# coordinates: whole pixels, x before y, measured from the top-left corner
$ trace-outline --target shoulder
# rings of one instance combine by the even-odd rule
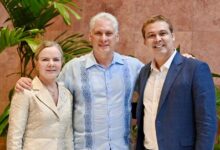
[[[60,91],[58,91],[67,96],[69,95],[72,96],[71,92],[66,88],[64,83],[60,81],[58,83],[57,81],[59,88]]]
[[[206,63],[196,58],[189,58],[184,56],[178,52],[177,52],[174,58],[172,63],[174,63],[178,64],[183,62],[183,63],[188,65],[186,66],[193,67],[194,67],[198,65],[206,64]]]
[[[136,58],[131,56],[121,55],[122,59],[123,59],[127,62],[131,64],[136,64],[143,65],[143,64],[140,60]]]
[[[194,68],[194,69],[199,68],[201,67],[199,66],[205,66],[209,68],[208,64],[205,62],[197,59],[189,58],[184,57],[184,59],[185,67]]]
[[[137,75],[138,75],[141,69],[144,65],[141,61],[136,58],[129,56],[121,55],[122,61],[123,59],[124,64],[126,64],[130,70],[131,72],[132,70],[132,74]]]
[[[68,62],[65,64],[65,66],[76,65],[87,60],[89,58],[90,54],[91,53],[78,57],[76,57],[72,59]]]
[[[82,64],[84,64],[89,57],[89,54],[87,54],[76,58],[74,58],[65,64],[62,70],[60,75],[67,74],[70,76],[71,76],[71,74],[79,70],[80,70],[81,63]]]
[[[65,104],[67,105],[72,104],[70,106],[72,107],[73,100],[73,96],[69,90],[65,87],[63,82],[58,82],[59,90],[59,94],[63,102],[67,103]]]
[[[150,65],[151,67],[151,62],[150,62],[146,64],[142,67],[141,72],[145,72],[145,71],[150,69],[151,68]]]
[[[183,56],[180,55],[180,59],[182,59],[181,63],[178,64],[182,64],[183,68],[183,72],[184,72],[188,75],[192,75],[192,76],[196,75],[197,76],[201,76],[202,73],[204,75],[205,74],[209,76],[211,75],[211,72],[209,67],[207,63],[203,61],[199,60],[196,58],[197,59],[191,58],[187,58]]]
[[[34,95],[32,90],[26,90],[26,89],[22,92],[15,92],[12,99],[11,104],[12,105],[16,105],[16,106],[20,105],[24,106],[29,104],[31,100],[32,98],[33,100],[33,95]]]
[[[13,96],[14,97],[20,97],[29,98],[33,96],[33,91],[31,90],[24,89],[24,91],[22,92],[15,92]]]
[[[144,64],[138,59],[134,57],[124,55],[118,54],[120,53],[115,53],[116,57],[118,57],[120,59],[130,67],[135,69],[136,70],[140,70],[143,66]]]

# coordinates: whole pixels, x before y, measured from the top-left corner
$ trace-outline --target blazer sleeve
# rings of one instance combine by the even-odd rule
[[[195,109],[195,113],[196,133],[196,150],[213,150],[214,143],[215,139],[215,135],[217,130],[217,118],[216,113],[215,94],[215,90],[214,85],[209,67],[206,63],[201,63],[196,67],[195,72],[193,78],[193,97]]]
[[[15,94],[11,102],[10,112],[9,117],[9,127],[7,137],[7,150],[22,150],[23,148],[23,138],[25,130],[28,117],[29,103],[30,96],[25,91],[23,92],[15,93]]]
[[[136,80],[133,93],[132,98],[132,104],[131,102],[132,106],[132,110],[131,108],[132,115],[132,119],[136,119],[137,104],[138,103],[139,93],[138,88],[139,90],[139,79],[140,81],[139,77],[139,75],[137,79],[138,80]]]

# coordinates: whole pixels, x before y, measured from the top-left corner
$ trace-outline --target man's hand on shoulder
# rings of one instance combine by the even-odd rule
[[[25,90],[23,89],[27,89],[30,90],[32,87],[32,80],[29,78],[25,77],[21,77],[16,83],[15,87],[15,91],[18,92],[22,92]]]
[[[183,53],[182,55],[187,58],[197,59],[191,54],[187,53]]]

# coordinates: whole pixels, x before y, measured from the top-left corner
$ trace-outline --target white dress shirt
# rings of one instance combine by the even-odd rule
[[[157,111],[161,94],[161,93],[166,76],[170,66],[176,53],[176,50],[165,63],[158,69],[157,69],[154,61],[152,61],[151,66],[151,72],[149,78],[148,78],[144,93],[144,126],[143,124],[144,130],[144,136],[145,134],[144,144],[145,148],[153,150],[158,150],[158,146],[156,133],[155,122],[157,114]]]

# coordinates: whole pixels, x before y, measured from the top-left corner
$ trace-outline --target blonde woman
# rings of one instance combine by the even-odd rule
[[[25,90],[22,92],[15,93],[11,103],[10,113],[9,120],[9,129],[7,139],[7,150],[73,150],[73,143],[72,120],[72,96],[70,92],[60,83],[56,82],[56,79],[59,74],[62,67],[63,59],[63,53],[61,47],[57,43],[50,41],[44,41],[39,47],[35,54],[35,61],[37,72],[37,76],[33,79],[32,84],[32,90]]]

